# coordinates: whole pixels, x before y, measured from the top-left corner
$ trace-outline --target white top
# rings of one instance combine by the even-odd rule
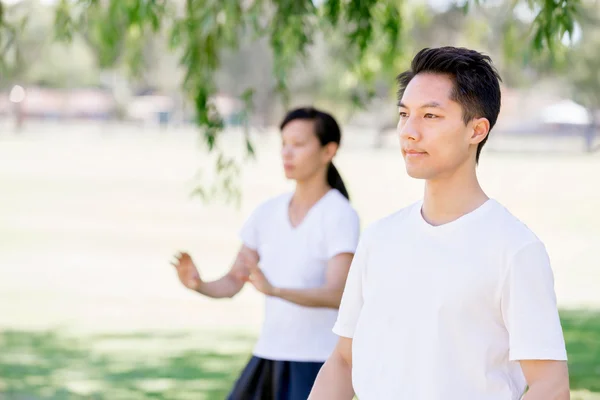
[[[353,385],[358,397],[362,400],[410,399],[415,400],[519,400],[524,392],[526,384],[518,359],[566,360],[566,350],[555,297],[553,274],[544,245],[528,228],[494,200],[489,200],[474,211],[450,223],[435,227],[423,220],[419,202],[371,225],[363,234],[352,264],[334,332],[341,336],[353,338]]]
[[[288,209],[293,193],[284,194],[267,201],[258,207],[249,218],[241,232],[241,237],[244,244],[258,252],[260,259],[259,264],[267,279],[276,287],[301,289],[319,287],[324,284],[328,261],[340,253],[355,253],[360,231],[358,215],[345,197],[337,189],[332,189],[311,208],[300,224],[294,228],[290,223]],[[322,362],[328,358],[337,341],[337,336],[331,332],[339,311],[329,308],[318,308],[301,306],[279,298],[267,297],[265,301],[265,317],[261,334],[253,352],[256,356],[273,360]]]

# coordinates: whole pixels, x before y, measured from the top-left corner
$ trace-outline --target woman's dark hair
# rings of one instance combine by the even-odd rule
[[[311,107],[299,108],[290,111],[284,118],[280,125],[280,130],[283,130],[285,126],[294,120],[310,120],[314,121],[314,132],[323,147],[324,146],[333,142],[339,145],[341,141],[341,131],[339,126],[334,117],[327,113]],[[327,172],[327,181],[330,186],[338,191],[349,200],[349,195],[344,183],[336,167],[330,162]]]

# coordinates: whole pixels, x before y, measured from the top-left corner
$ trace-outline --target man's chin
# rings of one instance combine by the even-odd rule
[[[420,179],[424,180],[429,179],[431,178],[430,174],[423,170],[422,169],[412,168],[407,167],[406,170],[408,176],[415,179]]]

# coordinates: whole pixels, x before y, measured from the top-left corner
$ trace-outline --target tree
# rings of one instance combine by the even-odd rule
[[[231,188],[238,165],[220,147],[219,134],[225,125],[211,100],[216,91],[215,74],[221,62],[224,51],[238,48],[241,38],[266,38],[272,53],[274,88],[285,105],[289,102],[288,84],[291,72],[299,61],[305,60],[309,49],[317,37],[334,38],[342,42],[340,57],[347,65],[346,80],[356,87],[353,93],[356,103],[365,103],[374,92],[375,78],[379,76],[393,77],[406,61],[409,40],[404,36],[410,21],[426,18],[422,14],[423,8],[415,7],[406,0],[152,0],[58,0],[56,7],[55,21],[57,38],[68,40],[79,34],[88,34],[100,48],[101,59],[105,68],[121,60],[122,56],[139,54],[139,38],[147,38],[163,29],[169,30],[169,44],[180,56],[180,63],[184,71],[182,87],[187,98],[195,108],[196,122],[201,129],[209,151],[217,154],[224,185],[218,186]],[[514,5],[524,3],[537,15],[531,26],[529,41],[534,52],[552,51],[566,34],[572,34],[577,19],[580,0],[515,0]],[[465,11],[485,5],[485,0],[466,0],[461,5]],[[251,107],[252,86],[238,93]],[[3,29],[7,28],[2,17],[5,6],[0,2],[0,23]],[[247,153],[252,154],[252,144],[247,136]],[[139,58],[131,57],[126,61],[134,65]]]
[[[95,68],[85,46],[81,42],[76,40],[69,46],[52,42],[51,37],[53,30],[53,17],[47,13],[48,9],[40,6],[39,2],[32,0],[26,0],[6,6],[2,8],[4,20],[1,30],[0,47],[3,51],[0,60],[0,69],[2,76],[0,87],[3,91],[9,92],[13,88],[26,87],[32,83],[43,86],[66,87],[70,85],[76,86],[96,83],[95,78]],[[15,130],[19,131],[22,127],[25,120],[22,102],[11,103],[15,121]]]
[[[590,119],[590,124],[586,129],[585,135],[586,143],[586,149],[589,153],[594,150],[593,143],[599,124],[597,117],[600,107],[600,4],[596,2],[593,6],[591,4],[587,9],[586,16],[583,27],[581,39],[569,50],[569,59],[575,61],[564,66],[563,70],[568,69],[564,75],[570,90],[570,94],[574,100],[578,102],[587,108]]]

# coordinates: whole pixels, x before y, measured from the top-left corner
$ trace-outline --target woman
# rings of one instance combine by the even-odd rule
[[[349,196],[341,177],[332,162],[340,144],[341,134],[339,127],[333,116],[313,108],[301,108],[289,112],[281,124],[283,166],[286,177],[296,182],[295,190],[268,200],[256,208],[241,230],[242,245],[230,270],[223,278],[210,282],[203,282],[189,254],[179,253],[174,263],[180,280],[188,288],[213,298],[228,298],[238,294],[247,281],[266,296],[265,317],[261,333],[250,360],[229,395],[230,400],[272,399],[277,400],[306,400],[320,368],[333,349],[337,340],[332,332],[349,268],[359,238],[359,218],[349,202]]]

